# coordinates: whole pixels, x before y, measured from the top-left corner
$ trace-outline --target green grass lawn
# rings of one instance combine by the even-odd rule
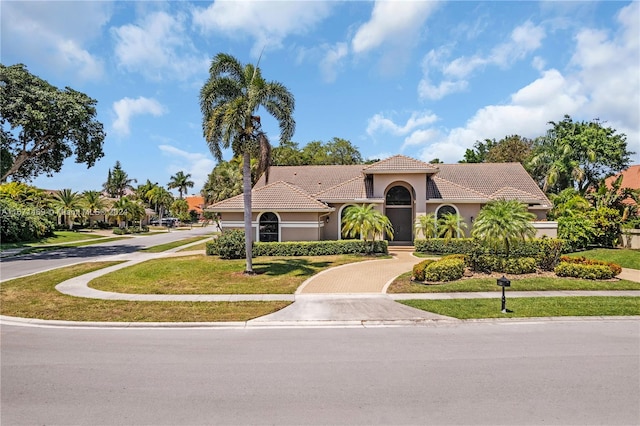
[[[28,248],[22,250],[17,254],[29,254],[38,253],[57,250],[66,248],[75,247],[80,247],[89,245],[98,244],[116,241],[131,238],[128,236],[120,236],[116,237],[108,237],[86,241],[82,241],[74,242],[62,245],[56,245],[36,246]]]
[[[151,260],[98,277],[89,283],[90,287],[105,291],[140,294],[292,294],[307,278],[327,268],[363,260],[370,260],[370,257],[350,255],[309,257],[259,257],[254,260],[253,265],[256,276],[244,276],[245,260],[222,260],[215,256],[194,255],[183,257]]]
[[[202,251],[206,250],[206,245],[208,241],[206,241],[199,244],[185,248],[178,250],[178,252],[189,251]]]
[[[119,262],[96,262],[76,265],[3,282],[0,287],[0,301],[3,315],[27,318],[34,318],[52,320],[132,322],[199,322],[244,321],[271,313],[283,308],[290,303],[282,301],[265,302],[137,302],[89,299],[74,297],[62,294],[55,290],[56,285],[68,279],[118,263]]]
[[[197,236],[167,243],[146,248],[140,250],[140,251],[152,253],[157,253],[162,252],[191,243],[210,238],[210,236]],[[184,250],[194,250],[190,247]]]
[[[591,296],[587,297],[552,297],[530,298],[507,298],[506,306],[511,312],[503,314],[501,310],[501,299],[458,299],[436,300],[412,300],[400,301],[400,303],[416,308],[435,313],[460,319],[496,318],[537,317],[562,316],[623,316],[640,315],[640,297],[602,297]]]
[[[103,235],[95,234],[88,232],[60,231],[55,231],[53,236],[37,241],[13,243],[0,244],[0,250],[12,249],[13,248],[36,247],[47,245],[67,244],[78,241],[105,238]]]
[[[625,280],[601,281],[554,277],[540,277],[519,279],[515,276],[509,276],[511,286],[508,291],[588,290],[640,290],[640,283]],[[431,293],[454,292],[472,292],[501,291],[501,287],[497,285],[495,278],[475,278],[460,280],[442,284],[423,284],[410,281],[411,271],[398,277],[388,288],[388,293]]]
[[[613,262],[625,268],[637,269],[640,270],[640,250],[622,249],[616,249],[599,248],[568,254],[568,256],[575,257],[579,257],[583,256],[587,258],[609,262]]]

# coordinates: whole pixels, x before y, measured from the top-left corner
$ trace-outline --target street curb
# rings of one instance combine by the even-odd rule
[[[413,319],[391,320],[336,320],[260,321],[256,319],[247,321],[229,322],[93,322],[33,319],[0,315],[0,325],[46,328],[108,329],[250,329],[297,328],[368,328],[436,326],[453,326],[478,323],[513,324],[552,322],[618,321],[640,321],[640,316],[625,316],[547,317],[507,318],[494,318],[461,320],[455,319]]]

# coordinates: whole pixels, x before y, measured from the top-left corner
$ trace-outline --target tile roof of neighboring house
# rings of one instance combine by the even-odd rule
[[[323,165],[321,166],[274,166],[270,168],[269,181],[274,182],[281,181],[293,184],[312,195],[322,192],[362,174],[363,165]],[[264,174],[253,187],[257,189],[266,185]]]
[[[189,211],[194,210],[198,212],[198,213],[202,212],[202,208],[204,204],[204,198],[201,196],[188,196],[184,198],[187,202],[189,207]]]
[[[276,206],[278,211],[298,211],[329,212],[334,210],[334,209],[319,201],[299,187],[283,181],[278,181],[252,190],[252,211],[271,210]],[[219,212],[226,211],[243,211],[244,205],[243,194],[216,203],[208,207],[207,210]]]
[[[551,206],[551,203],[545,195],[532,179],[520,163],[473,163],[469,164],[439,164],[439,171],[434,178],[429,180],[427,191],[427,198],[449,198],[449,194],[452,190],[452,183],[466,190],[461,198],[472,198],[472,193],[479,193],[484,199],[515,198],[519,199],[526,198],[531,201],[536,200],[543,205]],[[457,198],[453,194],[450,198]]]
[[[621,184],[621,188],[640,189],[640,164],[636,164],[631,166],[623,171],[615,175],[605,179],[605,183],[610,189],[613,182],[621,175],[623,175]],[[633,204],[635,203],[632,199],[627,199],[623,201],[626,204]]]
[[[397,155],[364,167],[363,171],[368,174],[389,173],[436,173],[438,168],[431,164],[427,163],[402,155]]]

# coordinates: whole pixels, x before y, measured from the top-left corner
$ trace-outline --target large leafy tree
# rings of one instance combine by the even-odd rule
[[[587,189],[596,185],[600,179],[622,170],[629,165],[630,157],[633,153],[627,150],[626,136],[609,127],[605,127],[598,119],[590,122],[575,122],[566,114],[562,121],[549,123],[552,127],[548,130],[546,135],[536,140],[532,157],[527,165],[528,170],[539,183],[544,192],[557,193],[567,188],[575,188],[582,194],[586,193]]]
[[[102,147],[106,135],[102,124],[97,120],[96,101],[85,94],[67,87],[61,90],[36,76],[32,75],[23,64],[8,66],[0,64],[0,148],[2,155],[2,174],[0,180],[5,181],[10,177],[14,180],[30,180],[42,174],[51,175],[60,171],[65,159],[74,155],[77,163],[83,163],[90,167],[104,155]]]
[[[244,65],[231,55],[220,53],[212,59],[209,71],[209,77],[200,91],[200,105],[203,116],[203,131],[205,139],[212,153],[218,160],[222,160],[222,150],[231,148],[235,156],[242,156],[243,160],[244,224],[246,240],[246,273],[253,274],[252,257],[252,240],[251,223],[252,219],[251,198],[251,157],[258,157],[258,171],[266,170],[267,181],[271,149],[269,141],[261,126],[261,117],[257,114],[261,108],[276,119],[279,125],[281,142],[290,140],[295,130],[293,114],[295,104],[294,97],[284,85],[275,81],[267,81],[263,78],[260,68],[251,64]]]
[[[516,135],[509,135],[497,141],[494,139],[487,139],[483,142],[479,141],[476,142],[473,149],[467,149],[461,163],[489,163],[518,162],[523,163],[527,162],[531,155],[533,144],[532,140]]]
[[[228,162],[222,160],[217,164],[209,175],[205,183],[201,192],[206,204],[215,203],[242,193],[242,162],[237,156]]]
[[[535,215],[528,211],[527,205],[517,200],[503,200],[491,201],[481,209],[473,225],[472,236],[483,240],[496,247],[503,246],[508,257],[510,247],[514,241],[532,238],[536,235],[536,231],[531,222],[535,219]]]
[[[171,176],[168,185],[168,189],[177,189],[179,192],[179,199],[183,199],[183,194],[187,193],[188,188],[193,188],[194,182],[190,180],[192,174],[186,174],[182,171],[178,171],[175,175]]]

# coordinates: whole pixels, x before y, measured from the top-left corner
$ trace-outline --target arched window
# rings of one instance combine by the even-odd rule
[[[279,223],[277,215],[271,212],[267,212],[260,215],[259,226],[259,241],[264,242],[279,242]]]
[[[454,206],[448,205],[443,205],[438,208],[437,213],[437,218],[439,219],[443,217],[444,215],[449,214],[454,214],[454,215],[458,213]]]
[[[386,206],[411,206],[412,199],[411,194],[407,188],[403,186],[395,186],[390,188],[386,196]]]

